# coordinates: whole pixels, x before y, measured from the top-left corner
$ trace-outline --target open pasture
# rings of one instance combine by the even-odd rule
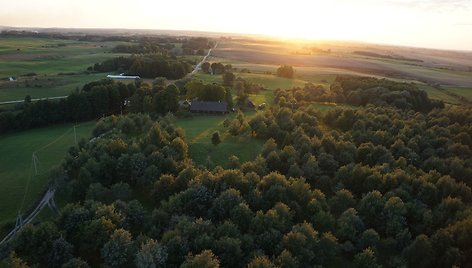
[[[73,124],[67,124],[19,132],[0,136],[0,182],[2,186],[0,189],[0,229],[7,223],[14,223],[17,212],[20,208],[23,213],[27,211],[39,197],[48,181],[48,174],[51,168],[59,164],[64,157],[69,147],[75,145],[75,140],[73,128]],[[77,139],[85,138],[86,139],[91,136],[92,131],[95,126],[95,122],[89,122],[77,125],[76,128]],[[33,152],[36,158],[33,163]]]

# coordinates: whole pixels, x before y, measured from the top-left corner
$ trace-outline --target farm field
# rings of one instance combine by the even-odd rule
[[[22,79],[18,82],[8,82],[4,81],[0,82],[0,102],[20,100],[24,99],[26,95],[30,95],[32,99],[39,98],[44,98],[69,95],[74,90],[77,88],[81,88],[86,83],[104,78],[104,74],[79,74],[77,75],[44,76],[30,79]]]
[[[458,71],[451,71],[446,68],[458,68],[454,64],[447,60],[440,58],[432,58],[427,55],[421,55],[420,60],[423,62],[414,64],[406,61],[382,59],[370,57],[360,57],[351,53],[359,48],[355,45],[347,44],[341,47],[335,43],[331,44],[323,44],[320,48],[330,52],[316,53],[298,54],[299,50],[304,51],[312,45],[292,45],[287,43],[275,42],[265,42],[257,40],[242,39],[240,40],[232,40],[218,46],[214,53],[215,57],[228,59],[236,61],[235,63],[242,62],[264,66],[271,65],[289,64],[295,67],[309,67],[328,68],[337,73],[352,72],[366,74],[370,76],[378,76],[411,80],[455,86],[467,86],[472,84],[472,72]],[[411,52],[405,52],[402,48],[389,47],[390,50],[398,50],[398,54],[402,53],[406,56],[411,56]],[[456,52],[450,52],[452,58]],[[430,51],[431,56],[435,51]],[[388,51],[387,47],[382,49]],[[381,49],[377,45],[376,49]],[[464,68],[467,66],[459,66]]]
[[[23,206],[21,211],[25,212],[36,202],[43,190],[48,180],[48,174],[51,168],[59,164],[62,160],[69,147],[74,145],[75,141],[73,129],[73,124],[67,124],[19,132],[0,136],[0,182],[2,186],[0,189],[0,228],[6,224],[14,223],[17,212],[21,207],[25,191],[25,187],[28,187],[25,197]],[[95,122],[86,122],[76,126],[77,139],[85,138],[86,139],[91,136],[92,131],[95,126]],[[36,165],[38,174],[36,176],[32,159],[33,152],[36,152]]]
[[[125,42],[94,42],[56,39],[38,38],[14,37],[2,38],[0,45],[0,102],[16,100],[22,100],[27,94],[34,98],[39,98],[61,96],[66,95],[76,88],[88,82],[102,78],[105,74],[94,74],[88,75],[84,73],[88,67],[96,63],[111,58],[128,54],[110,53],[111,49],[118,44],[122,44]],[[8,77],[14,77],[18,80],[13,82],[8,81]]]
[[[186,134],[187,141],[189,145],[189,153],[191,157],[197,165],[206,165],[209,158],[214,165],[224,165],[228,162],[228,158],[233,155],[237,156],[241,162],[248,161],[255,158],[259,153],[262,146],[263,142],[257,139],[248,137],[233,137],[226,133],[222,122],[227,118],[234,119],[235,113],[225,116],[215,116],[197,115],[191,118],[183,118],[177,120],[176,125],[184,129]],[[219,131],[221,139],[221,143],[215,147],[212,143],[211,140],[212,135],[215,131]],[[246,117],[252,114],[247,112]]]
[[[445,87],[445,89],[451,92],[461,96],[467,99],[468,101],[472,101],[472,87]]]

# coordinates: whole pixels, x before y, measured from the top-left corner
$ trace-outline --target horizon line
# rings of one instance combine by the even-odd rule
[[[107,27],[71,27],[51,26],[47,27],[35,26],[18,26],[0,25],[0,29],[3,30],[7,28],[22,29],[38,29],[73,30],[105,30],[148,31],[178,32],[189,33],[196,33],[217,35],[221,34],[230,35],[235,35],[241,37],[264,37],[278,40],[279,41],[286,41],[288,40],[300,42],[328,42],[351,43],[374,45],[386,46],[404,48],[424,49],[431,50],[446,51],[468,53],[472,53],[472,49],[457,49],[449,48],[427,47],[410,45],[387,43],[358,40],[338,39],[308,38],[304,37],[296,38],[298,37],[287,37],[275,35],[260,33],[227,32],[198,30],[171,29],[145,28]],[[219,36],[222,37],[232,37],[230,36]]]

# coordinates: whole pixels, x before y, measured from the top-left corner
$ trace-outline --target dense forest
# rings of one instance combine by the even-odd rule
[[[266,141],[259,156],[253,161],[241,163],[233,156],[225,167],[197,167],[188,156],[188,147],[183,129],[175,128],[173,116],[169,115],[156,121],[143,113],[101,119],[94,132],[95,139],[72,148],[61,167],[52,174],[59,191],[70,198],[69,204],[61,210],[57,219],[26,226],[8,249],[4,251],[6,265],[25,263],[47,267],[83,267],[104,265],[114,267],[312,267],[317,266],[396,267],[400,266],[419,267],[467,267],[471,264],[472,192],[471,109],[459,108],[435,109],[428,113],[369,105],[356,109],[338,109],[322,114],[311,108],[273,107],[252,117],[240,113],[230,125],[239,124],[239,130],[231,135],[249,135]]]

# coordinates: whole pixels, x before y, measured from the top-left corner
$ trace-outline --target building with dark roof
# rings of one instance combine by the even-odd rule
[[[227,107],[227,103],[225,102],[204,101],[192,101],[189,108],[190,112],[195,113],[199,113],[220,114],[225,114],[228,112]]]

